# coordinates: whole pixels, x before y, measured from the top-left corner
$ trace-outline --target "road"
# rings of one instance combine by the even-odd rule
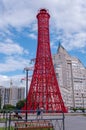
[[[86,130],[86,116],[78,115],[80,116],[65,116],[65,130]]]

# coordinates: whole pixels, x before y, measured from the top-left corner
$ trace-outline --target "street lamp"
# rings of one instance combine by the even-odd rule
[[[83,114],[85,112],[84,109],[84,95],[85,94],[81,93],[82,98],[83,110]]]
[[[26,112],[25,119],[27,123],[27,107],[28,103],[27,105],[28,101],[27,103],[28,90],[28,74],[29,68],[27,67],[23,69],[26,71]]]

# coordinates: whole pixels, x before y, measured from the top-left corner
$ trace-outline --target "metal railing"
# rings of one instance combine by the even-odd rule
[[[33,128],[33,130],[36,130],[37,127],[37,129],[38,130],[38,128],[42,128],[40,129],[44,128],[48,129],[49,128],[51,130],[65,130],[65,118],[64,113],[55,111],[44,111],[42,114],[42,115],[37,116],[37,111],[26,111],[25,110],[23,111],[6,111],[4,116],[6,120],[5,121],[4,129],[7,130],[22,130],[20,129],[26,130],[28,127],[28,130]],[[25,117],[25,116],[26,112],[27,112],[27,121]]]

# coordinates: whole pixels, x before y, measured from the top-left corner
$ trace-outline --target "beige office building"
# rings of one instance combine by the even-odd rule
[[[5,104],[10,104],[16,106],[16,104],[19,100],[23,100],[25,97],[25,88],[23,87],[12,86],[8,88],[2,86],[1,88],[0,86],[0,91],[1,103],[1,107],[2,109]]]
[[[59,85],[61,92],[64,102],[68,108],[73,107],[85,107],[86,109],[86,69],[79,59],[68,54],[68,53],[62,45],[59,45],[57,52],[57,54],[53,55],[53,61],[56,74]]]

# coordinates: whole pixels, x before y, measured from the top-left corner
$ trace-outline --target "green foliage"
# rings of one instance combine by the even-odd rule
[[[73,111],[76,112],[77,110],[77,108],[73,108]]]
[[[25,103],[25,99],[23,100],[21,100],[16,103],[16,107],[17,109],[21,109],[23,107]]]
[[[2,100],[0,95],[0,110],[1,108],[1,100]]]
[[[73,112],[78,112],[80,110],[82,112],[84,112],[86,109],[81,107],[77,107],[75,108],[71,108],[69,109],[75,111]]]
[[[5,104],[3,107],[4,110],[14,110],[15,108],[16,107],[10,104]]]
[[[6,127],[8,128],[4,127],[0,127],[0,130],[4,130],[7,129],[8,130],[10,128]],[[14,130],[14,126],[13,128],[11,125],[10,130]]]

